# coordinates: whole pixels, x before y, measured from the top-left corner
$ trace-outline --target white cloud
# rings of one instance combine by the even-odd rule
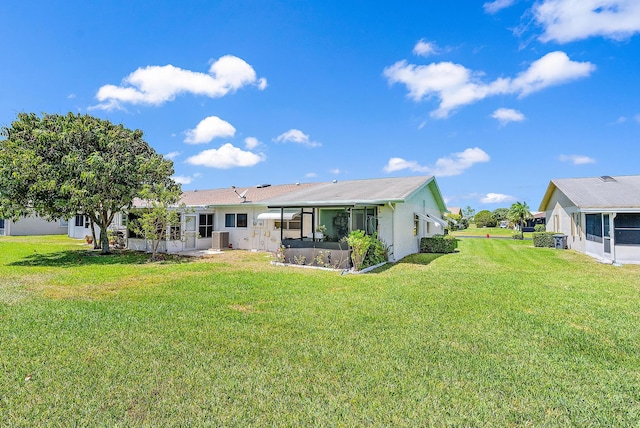
[[[544,29],[544,33],[539,38],[545,42],[553,41],[564,43],[596,36],[600,36],[617,40],[627,39],[640,31],[640,2],[636,0],[543,0],[532,7],[534,18]]]
[[[245,148],[248,150],[252,150],[262,145],[262,144],[257,138],[253,137],[248,137],[244,139],[245,144]]]
[[[184,176],[174,176],[172,177],[175,182],[181,184],[190,184],[192,181],[192,177]]]
[[[634,120],[638,123],[640,123],[640,114],[636,114],[634,117]]]
[[[304,175],[306,176],[304,177],[308,178],[312,178],[317,177],[317,174],[313,172],[310,172]]]
[[[436,54],[438,50],[437,45],[433,42],[425,41],[424,39],[420,39],[416,44],[413,49],[413,53],[418,56],[426,57],[430,55]]]
[[[180,155],[182,153],[178,151],[174,151],[169,153],[168,153],[164,155],[165,158],[170,159],[174,159]]]
[[[497,193],[487,193],[485,196],[480,199],[481,204],[482,203],[490,204],[497,203],[502,203],[506,202],[515,201],[516,199],[515,197],[508,195]]]
[[[427,65],[408,64],[404,59],[384,69],[384,73],[390,84],[404,83],[409,91],[408,96],[417,102],[433,97],[439,98],[440,104],[438,108],[431,112],[431,116],[437,118],[446,118],[459,107],[476,102],[490,96],[506,94],[516,94],[522,97],[550,86],[558,85],[569,81],[588,76],[596,68],[592,63],[571,61],[564,52],[556,51],[548,54],[533,62],[530,67],[513,78],[499,78],[489,83],[480,82],[481,73],[473,72],[461,65],[448,62],[434,63]]]
[[[510,122],[519,122],[525,119],[525,115],[518,111],[513,109],[503,108],[499,108],[493,112],[491,117],[499,121],[501,125],[505,125]]]
[[[498,12],[503,9],[507,8],[514,4],[514,0],[494,0],[494,1],[483,3],[483,7],[486,13],[490,14],[494,14]]]
[[[227,169],[237,167],[248,167],[253,166],[265,160],[266,156],[262,153],[258,154],[251,152],[242,150],[227,142],[218,149],[214,149],[206,150],[194,156],[188,158],[186,162],[193,165],[197,165],[221,169]]]
[[[68,99],[74,99],[76,98],[76,94],[72,93],[68,95],[67,98]]]
[[[308,135],[297,129],[291,129],[275,138],[274,141],[281,143],[285,143],[290,142],[304,145],[311,148],[320,147],[322,143],[311,141]]]
[[[235,135],[236,129],[229,123],[216,116],[209,116],[198,123],[195,129],[186,131],[186,137],[183,142],[190,144],[199,144],[208,143],[215,138],[223,138],[232,137]]]
[[[394,157],[395,158],[390,158],[387,164],[383,169],[385,172],[389,173],[406,169],[414,172],[429,173],[430,168],[423,166],[419,164],[415,161],[408,161],[402,158]]]
[[[339,170],[341,169],[335,168],[330,170],[330,173],[334,175],[339,175],[341,171]]]
[[[135,104],[160,105],[168,101],[172,101],[178,94],[189,93],[214,98],[221,97],[246,85],[254,85],[263,90],[266,86],[266,79],[262,78],[258,79],[254,70],[250,65],[240,58],[230,55],[226,55],[213,62],[208,73],[195,72],[170,65],[160,66],[149,66],[138,69],[124,78],[120,86],[110,84],[102,86],[95,97],[101,102],[95,108],[106,110],[120,109],[123,103]]]
[[[425,166],[421,165],[415,161],[408,161],[399,157],[391,158],[383,169],[387,173],[408,169],[411,171],[433,175],[440,177],[460,175],[467,169],[478,163],[487,162],[491,159],[488,154],[478,147],[465,149],[463,152],[454,153],[447,157],[439,158],[436,162],[434,167]]]
[[[560,155],[559,160],[563,162],[568,162],[574,165],[580,165],[594,163],[596,162],[596,160],[590,157],[582,155]]]

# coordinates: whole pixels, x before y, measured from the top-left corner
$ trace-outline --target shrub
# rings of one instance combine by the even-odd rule
[[[384,243],[378,239],[376,235],[373,235],[370,239],[371,243],[365,257],[363,261],[363,268],[379,264],[388,260],[388,250]]]
[[[534,232],[546,232],[546,226],[543,224],[536,224],[534,227]]]
[[[512,236],[513,239],[518,240],[523,240],[524,238],[523,233],[519,231],[516,231]]]
[[[534,247],[555,248],[554,237],[553,239],[554,232],[533,232],[533,239]]]
[[[493,216],[491,212],[487,210],[482,210],[475,215],[475,223],[478,228],[487,227],[495,227],[497,224],[496,220]]]
[[[425,237],[421,238],[420,245],[420,253],[450,253],[454,252],[457,247],[457,239],[450,235],[435,235],[432,237]]]
[[[363,266],[364,259],[371,244],[371,237],[366,235],[364,231],[360,230],[354,230],[347,236],[346,240],[349,245],[352,249],[351,257],[353,264],[355,270],[361,270]]]

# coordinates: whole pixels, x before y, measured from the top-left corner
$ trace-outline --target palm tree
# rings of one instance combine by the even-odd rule
[[[532,217],[530,210],[526,202],[517,202],[512,204],[509,210],[508,215],[509,220],[518,223],[520,227],[520,231],[522,231],[524,224],[524,222]]]

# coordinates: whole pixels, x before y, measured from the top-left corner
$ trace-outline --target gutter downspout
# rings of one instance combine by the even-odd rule
[[[611,249],[612,265],[615,266],[620,266],[620,264],[616,261],[615,244],[615,218],[618,214],[615,212],[610,214],[610,220],[609,233],[610,237]]]
[[[392,201],[388,201],[388,205],[391,209],[392,210],[391,219],[391,226],[392,248],[394,248],[395,238],[395,229],[394,225],[395,221],[395,208],[391,202]],[[397,261],[395,259],[395,253],[393,257],[394,258],[393,262]]]

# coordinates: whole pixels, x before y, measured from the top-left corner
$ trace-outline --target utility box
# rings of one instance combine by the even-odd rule
[[[225,231],[212,231],[212,249],[216,250],[220,250],[224,249],[229,248],[229,232]]]
[[[555,234],[553,235],[554,243],[554,248],[557,249],[566,249],[567,247],[567,235],[561,234]]]

